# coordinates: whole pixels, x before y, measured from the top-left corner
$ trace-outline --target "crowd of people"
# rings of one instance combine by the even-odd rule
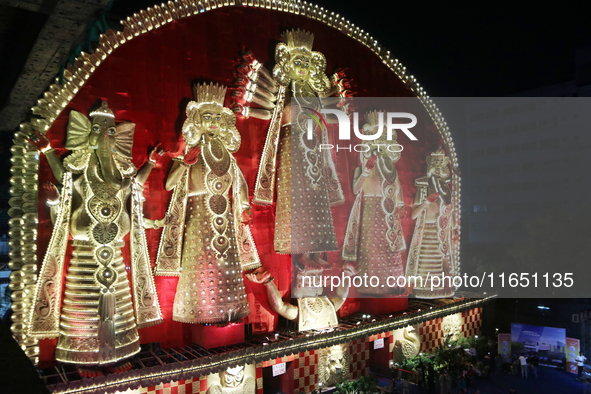
[[[439,393],[443,394],[454,393],[467,394],[473,380],[483,375],[482,371],[486,368],[482,361],[472,360],[465,360],[460,369],[451,372],[445,369],[438,373],[431,364],[426,365],[421,362],[413,373],[397,369],[393,369],[392,374],[392,383],[390,387],[390,393],[411,394],[410,388],[412,382],[418,386],[419,390],[432,394]],[[477,389],[473,394],[480,394]],[[396,380],[401,382],[397,385]]]
[[[466,350],[467,355],[462,361],[459,368],[436,371],[433,365],[420,362],[413,372],[393,368],[392,373],[392,383],[389,389],[389,393],[406,394],[411,394],[418,392],[411,389],[413,382],[421,393],[438,394],[449,394],[453,393],[466,394],[480,394],[480,390],[475,390],[472,386],[474,380],[479,378],[501,373],[506,373],[519,376],[525,379],[532,378],[538,379],[538,370],[540,362],[540,358],[537,353],[510,356],[498,354],[494,355],[488,354],[480,359],[470,350]],[[516,393],[516,389],[512,388],[510,394]]]

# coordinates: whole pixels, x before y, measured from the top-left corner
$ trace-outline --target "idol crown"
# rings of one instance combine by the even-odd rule
[[[304,48],[311,51],[313,46],[314,36],[312,33],[305,31],[297,29],[298,30],[289,30],[282,34],[282,40],[287,46],[289,50],[300,48]]]
[[[212,83],[210,84],[205,83],[203,84],[195,84],[193,88],[194,97],[196,102],[200,104],[209,103],[214,103],[223,106],[227,88],[222,85]]]
[[[108,117],[113,118],[115,117],[113,112],[112,111],[108,106],[108,105],[107,101],[102,101],[102,103],[100,107],[96,110],[91,112],[90,115],[91,118],[97,116]]]
[[[370,125],[370,127],[378,126],[379,122],[380,112],[376,111],[372,111],[365,113],[365,118],[366,122]]]
[[[439,146],[438,150],[431,153],[430,156],[445,156],[445,152],[442,146]]]

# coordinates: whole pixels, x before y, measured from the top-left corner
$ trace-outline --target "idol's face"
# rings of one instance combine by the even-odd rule
[[[435,171],[437,173],[441,173],[441,170],[443,166],[443,161],[444,163],[443,157],[438,156],[434,156],[431,160],[431,166],[434,172]]]
[[[96,116],[91,120],[93,121],[89,138],[89,145],[94,149],[109,152],[111,151],[111,147],[115,147],[116,126],[113,118],[105,116]]]
[[[228,368],[224,373],[224,383],[225,387],[234,388],[239,386],[242,382],[244,378],[244,366],[241,366],[233,368]]]
[[[200,118],[203,133],[211,137],[218,135],[223,127],[225,126],[222,115],[222,111],[213,109],[206,109],[201,112]]]
[[[449,176],[449,172],[447,168],[447,164],[445,156],[435,155],[430,157],[429,167],[428,171],[429,175],[433,175],[444,178]]]
[[[330,353],[328,357],[328,368],[332,376],[333,375],[340,375],[342,372],[344,360],[344,356],[343,354],[342,347],[337,345],[338,346],[334,346],[330,349]]]
[[[295,52],[291,55],[290,62],[290,68],[289,68],[291,79],[299,81],[307,81],[310,77],[310,71],[311,65],[310,56],[303,53]]]

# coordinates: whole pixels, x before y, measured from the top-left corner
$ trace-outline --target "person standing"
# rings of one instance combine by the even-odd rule
[[[458,389],[460,392],[464,392],[467,390],[467,386],[465,378],[462,376],[461,376],[458,381]]]
[[[531,363],[533,367],[534,375],[534,376],[537,380],[538,376],[539,357],[536,352],[532,358],[531,359]]]
[[[519,357],[519,361],[521,366],[521,374],[522,378],[526,378],[527,380],[527,372],[528,374],[527,367],[527,356],[526,358],[523,354]]]

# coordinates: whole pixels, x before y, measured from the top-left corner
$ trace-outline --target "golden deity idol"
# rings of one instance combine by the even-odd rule
[[[274,245],[276,253],[300,255],[300,262],[314,262],[327,265],[320,257],[321,252],[338,250],[331,210],[331,206],[345,201],[329,150],[319,151],[320,144],[328,142],[327,129],[321,126],[320,137],[316,131],[307,136],[306,110],[317,111],[328,102],[319,99],[337,94],[340,86],[334,81],[329,80],[325,73],[326,60],[323,54],[312,50],[314,36],[310,33],[298,30],[292,30],[282,34],[282,42],[277,45],[275,53],[276,64],[272,75],[257,61],[246,55],[245,60],[251,63],[238,68],[243,75],[236,83],[242,87],[236,93],[242,97],[244,105],[238,103],[236,109],[246,117],[251,116],[263,119],[271,119],[257,177],[253,202],[262,205],[273,204],[274,186],[277,175],[277,200]],[[257,103],[261,108],[248,107],[249,102]],[[338,96],[330,99],[330,104],[339,102]],[[276,163],[278,153],[279,161],[276,175]]]
[[[137,172],[131,160],[133,137],[135,125],[130,123],[116,125],[113,113],[104,101],[101,107],[90,114],[90,119],[78,112],[71,110],[67,132],[66,148],[73,151],[62,163],[50,147],[48,139],[40,135],[34,136],[31,142],[45,154],[55,177],[61,182],[61,192],[48,202],[53,208],[54,228],[38,279],[29,333],[38,338],[59,338],[55,354],[56,361],[87,365],[108,365],[136,354],[140,350],[138,329],[160,323],[162,319],[149,260],[143,224],[142,206],[143,202],[142,187],[155,163],[151,152],[148,162]],[[130,232],[132,286],[130,286],[121,250],[125,245],[124,238]],[[69,236],[73,250],[63,289],[62,276]],[[128,210],[128,200],[131,195],[131,215]]]
[[[241,272],[259,267],[260,263],[248,224],[251,217],[247,184],[233,156],[240,146],[241,138],[235,126],[236,120],[234,113],[223,105],[226,88],[216,84],[203,84],[194,86],[195,101],[189,103],[186,110],[187,118],[182,128],[182,132],[186,147],[185,155],[176,159],[166,182],[166,189],[174,191],[165,222],[157,257],[156,275],[180,276],[173,306],[173,320],[188,323],[226,323],[236,321],[250,314]]]
[[[449,186],[451,182],[450,171],[448,167],[449,159],[441,147],[427,157],[427,174],[415,180],[416,192],[412,212],[412,219],[416,219],[415,229],[413,235],[407,263],[406,276],[419,276],[423,281],[417,279],[414,289],[415,296],[421,298],[449,297],[453,295],[454,289],[449,283],[449,279],[434,283],[433,292],[431,288],[431,277],[427,283],[427,277],[456,274],[458,270],[458,264],[454,252],[457,248],[459,237],[456,227],[456,218],[452,201],[452,191]]]
[[[399,149],[396,143],[396,135],[394,131],[394,142],[386,141],[386,135],[374,142],[374,149],[360,153],[361,166],[356,168],[353,177],[353,191],[357,196],[348,222],[343,251],[343,260],[359,262],[357,267],[360,275],[383,277],[398,277],[404,275],[402,253],[406,248],[401,222],[406,214],[401,185],[395,165],[401,155],[401,151],[391,151],[391,148]],[[376,134],[376,129],[383,126],[385,122],[378,119],[384,113],[370,112],[365,114],[366,122],[363,128],[363,133],[371,135]],[[405,290],[402,287],[370,287],[357,288],[358,293],[371,294],[397,294]]]

